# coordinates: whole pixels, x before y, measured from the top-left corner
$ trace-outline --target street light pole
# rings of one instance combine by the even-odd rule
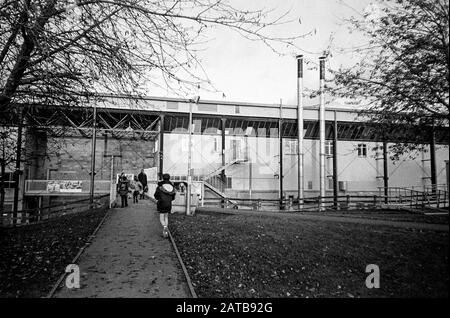
[[[94,190],[95,170],[95,161],[96,141],[96,124],[97,111],[96,104],[94,101],[93,128],[92,142],[91,155],[91,165],[90,186],[90,202],[92,205],[94,198]]]
[[[279,194],[280,192],[279,199],[279,206],[280,210],[284,209],[283,199],[284,200],[283,179],[283,134],[282,136],[283,130],[283,108],[282,101],[280,98],[280,106],[279,110],[280,114],[279,117],[279,126],[278,124],[279,132],[278,130],[279,136]]]

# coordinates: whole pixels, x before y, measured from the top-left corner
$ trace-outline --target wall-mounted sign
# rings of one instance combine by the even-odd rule
[[[153,168],[148,168],[144,169],[144,172],[147,176],[147,180],[150,181],[157,181],[158,179],[158,174],[157,167],[151,167]]]
[[[51,180],[47,181],[47,191],[50,192],[60,192],[73,193],[77,193],[82,192],[82,181],[78,180]]]

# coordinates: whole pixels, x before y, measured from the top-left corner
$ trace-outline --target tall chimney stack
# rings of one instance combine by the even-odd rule
[[[324,210],[325,206],[324,206],[325,188],[325,182],[326,178],[325,171],[325,101],[324,97],[325,79],[325,57],[319,57],[320,67],[320,100],[319,115],[320,137],[320,156],[319,160],[320,164],[320,184],[321,210]]]

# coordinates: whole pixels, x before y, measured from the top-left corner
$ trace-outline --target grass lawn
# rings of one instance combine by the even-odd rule
[[[0,297],[45,297],[61,275],[93,232],[106,213],[105,208],[94,211],[83,212],[56,218],[42,223],[14,228],[0,229]]]
[[[386,220],[402,222],[417,222],[422,223],[445,224],[449,224],[449,215],[427,215],[420,213],[411,213],[402,211],[388,210],[350,210],[346,211],[339,211],[321,212],[316,214],[321,215],[339,216],[352,217],[358,217],[368,219],[382,220]]]
[[[192,217],[176,214],[170,216],[170,224],[171,230],[199,297],[420,297],[448,297],[449,271],[449,241],[448,232],[427,231],[384,226],[308,220],[278,216],[247,216],[202,213]],[[380,289],[368,289],[365,285],[367,274],[365,270],[367,264],[377,264],[380,269]]]

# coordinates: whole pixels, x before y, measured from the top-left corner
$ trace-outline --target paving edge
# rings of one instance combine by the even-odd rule
[[[169,237],[176,254],[183,271],[184,275],[190,291],[192,298],[198,298],[197,294],[196,293],[192,284],[192,282],[185,266],[181,256],[179,252],[174,239],[172,235],[171,234],[170,230],[167,232],[169,233]]]
[[[104,216],[96,228],[93,232],[89,237],[87,241],[83,247],[81,247],[79,251],[72,261],[71,264],[76,264],[76,263],[80,257],[87,247],[91,244],[93,239],[99,230],[102,225],[103,225],[110,213],[111,209],[108,209],[105,214]],[[50,292],[49,292],[45,298],[52,298],[54,294],[68,273],[64,272],[59,278],[57,282],[53,285],[53,287]]]

